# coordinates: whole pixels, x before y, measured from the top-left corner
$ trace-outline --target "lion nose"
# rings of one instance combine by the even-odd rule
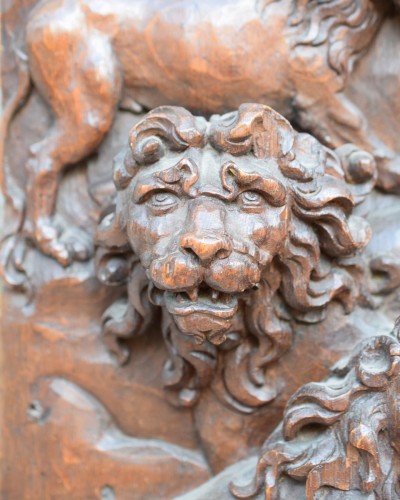
[[[209,234],[198,235],[196,234],[190,233],[185,235],[181,239],[181,248],[188,252],[194,253],[196,257],[203,261],[207,261],[216,258],[222,259],[228,257],[231,252],[231,245],[226,237]]]

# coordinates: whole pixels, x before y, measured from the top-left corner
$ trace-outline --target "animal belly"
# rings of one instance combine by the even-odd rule
[[[221,112],[238,107],[242,102],[251,101],[266,103],[282,112],[291,92],[288,84],[287,45],[284,35],[287,19],[282,11],[270,11],[268,20],[264,18],[247,2],[235,2],[235,16],[241,20],[239,27],[224,19],[224,4],[229,7],[230,2],[222,2],[216,7],[210,5],[203,18],[190,15],[191,3],[185,3],[184,11],[177,12],[171,8],[154,13],[139,29],[136,22],[135,36],[129,43],[120,36],[118,42],[117,55],[124,72],[126,93],[148,108],[164,104],[177,104],[202,113]],[[192,17],[198,20],[193,24]]]

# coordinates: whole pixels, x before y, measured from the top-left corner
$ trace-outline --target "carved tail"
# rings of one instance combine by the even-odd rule
[[[16,184],[12,175],[9,175],[7,171],[7,163],[5,160],[5,142],[9,126],[13,118],[24,102],[30,91],[31,87],[31,82],[27,59],[26,55],[20,51],[16,51],[16,57],[18,65],[18,84],[15,92],[6,104],[4,110],[0,125],[0,184],[6,200],[10,203],[17,212],[22,214],[24,207],[24,193]]]
[[[16,49],[15,53],[18,66],[18,84],[15,92],[5,105],[3,114],[0,124],[0,187],[3,193],[8,208],[14,212],[14,216],[6,219],[16,221],[15,225],[4,230],[4,224],[0,245],[0,274],[8,285],[12,288],[26,291],[30,295],[31,288],[22,264],[26,249],[26,241],[20,233],[21,227],[24,221],[25,205],[25,193],[18,185],[15,178],[9,170],[9,166],[5,156],[5,143],[10,124],[15,115],[23,104],[29,94],[31,87],[31,82],[27,58],[25,54]]]

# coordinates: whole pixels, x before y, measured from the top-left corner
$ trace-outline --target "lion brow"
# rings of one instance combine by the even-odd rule
[[[176,164],[169,168],[155,174],[156,179],[161,181],[166,184],[173,185],[180,185],[183,191],[191,195],[192,188],[199,178],[198,165],[190,158],[185,157]]]
[[[266,177],[258,173],[254,172],[249,173],[242,171],[233,161],[228,161],[222,166],[221,173],[221,181],[224,188],[230,193],[229,197],[233,198],[236,194],[235,192],[237,187],[242,188],[254,189],[261,190],[266,196],[270,204],[278,207],[283,206],[286,202],[287,194],[286,189],[280,181],[271,176]]]
[[[161,189],[167,186],[174,191],[183,191],[194,197],[196,193],[193,187],[198,178],[198,169],[196,163],[189,158],[183,158],[176,164],[164,170],[146,174],[136,186],[134,190],[134,199],[138,201],[142,200],[148,193],[154,190]]]

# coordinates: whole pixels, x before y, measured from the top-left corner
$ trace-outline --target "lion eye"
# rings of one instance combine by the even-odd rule
[[[173,205],[178,201],[178,197],[174,194],[169,192],[157,192],[152,195],[149,199],[149,203],[154,206],[157,207],[168,207]]]
[[[256,192],[252,191],[246,191],[239,196],[239,202],[244,205],[251,206],[261,206],[264,200],[262,196]]]

